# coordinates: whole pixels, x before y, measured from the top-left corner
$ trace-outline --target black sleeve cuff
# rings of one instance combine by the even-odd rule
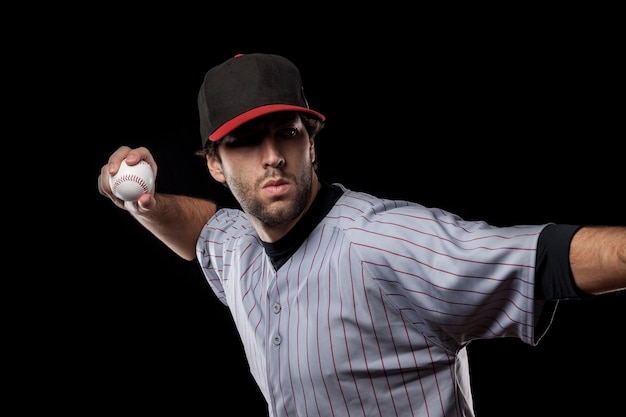
[[[571,239],[581,226],[560,224],[552,224],[545,227],[538,238],[535,289],[535,296],[539,300],[579,299],[593,296],[583,292],[575,286],[570,266],[569,255]]]

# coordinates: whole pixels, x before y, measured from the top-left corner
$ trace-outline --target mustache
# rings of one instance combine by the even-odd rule
[[[269,180],[283,179],[291,182],[295,182],[295,176],[285,173],[282,169],[278,168],[271,168],[266,171],[264,175],[260,178],[258,182],[259,184]]]

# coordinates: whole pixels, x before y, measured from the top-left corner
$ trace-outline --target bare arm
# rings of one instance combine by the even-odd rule
[[[598,294],[626,289],[626,227],[614,226],[586,226],[577,231],[572,240],[570,250],[570,263],[575,283],[582,291],[592,294]]]
[[[124,157],[129,165],[133,165],[142,160],[148,161],[153,169],[156,179],[157,166],[150,152],[145,148],[132,149],[123,145],[112,154],[107,165],[102,167],[98,180],[99,192],[103,195],[109,197],[117,206],[126,210],[143,226],[173,251],[184,259],[191,260],[195,258],[195,247],[202,228],[216,211],[216,204],[212,201],[192,197],[151,192],[143,195],[135,202],[125,202],[117,198],[112,192],[108,180],[108,175],[116,173]]]
[[[216,210],[216,205],[210,201],[186,196],[163,194],[156,193],[154,197],[155,201],[153,208],[147,211],[130,211],[134,218],[178,255],[185,259],[190,260],[194,259],[196,254],[196,243],[202,228]]]

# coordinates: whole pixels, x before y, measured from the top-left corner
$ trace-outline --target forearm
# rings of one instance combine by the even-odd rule
[[[216,204],[210,201],[198,198],[176,195],[158,193],[154,195],[156,203],[149,211],[130,211],[134,218],[173,251],[184,259],[191,260],[195,258],[195,252],[196,244],[202,228],[216,211]]]
[[[570,250],[570,264],[575,282],[579,289],[590,294],[598,294],[625,289],[626,285],[626,227],[614,226],[586,226],[577,231],[572,240]]]

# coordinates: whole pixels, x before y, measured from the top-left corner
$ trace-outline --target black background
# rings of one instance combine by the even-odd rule
[[[522,16],[502,11],[498,18],[466,19],[465,13],[433,15],[397,10],[389,16],[369,9],[367,19],[310,9],[306,22],[300,13],[227,15],[197,10],[174,13],[164,10],[133,13],[119,10],[90,14],[37,38],[38,64],[29,84],[46,100],[35,101],[31,111],[41,120],[51,113],[56,136],[40,144],[59,138],[62,157],[49,162],[58,167],[70,161],[82,167],[79,199],[67,184],[55,188],[49,204],[66,209],[45,224],[56,238],[37,243],[58,253],[47,267],[57,276],[40,285],[38,293],[50,303],[36,321],[42,349],[33,355],[19,385],[52,410],[79,415],[162,412],[169,415],[266,415],[265,404],[250,377],[240,344],[226,309],[214,298],[195,263],[179,259],[122,211],[98,194],[96,179],[109,154],[121,145],[149,147],[159,165],[157,191],[227,198],[209,177],[202,160],[192,154],[200,145],[195,97],[206,70],[237,53],[264,52],[283,54],[299,65],[310,104],[329,118],[317,144],[321,176],[359,190],[448,209],[468,219],[480,219],[501,225],[551,222],[625,225],[624,180],[624,68],[614,26],[604,16],[540,11]],[[536,348],[508,339],[472,342],[470,354],[478,416],[610,415],[623,406],[624,296],[613,294],[586,301],[562,303],[551,331]]]

